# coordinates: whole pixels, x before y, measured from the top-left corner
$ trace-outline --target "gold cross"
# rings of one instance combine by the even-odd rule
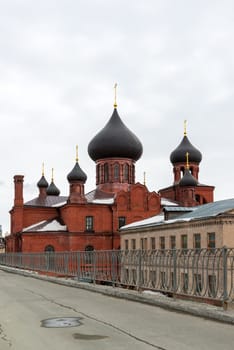
[[[114,108],[118,107],[117,106],[117,100],[116,102],[117,98],[117,83],[115,83],[114,88],[115,91],[114,96]]]
[[[187,120],[184,120],[184,136],[188,135],[187,134]]]

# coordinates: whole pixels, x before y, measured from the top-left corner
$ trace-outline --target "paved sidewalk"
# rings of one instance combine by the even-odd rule
[[[196,316],[234,325],[234,309],[225,310],[221,307],[214,306],[209,304],[172,298],[166,296],[160,293],[146,291],[140,292],[132,290],[116,287],[80,282],[74,279],[58,278],[38,274],[34,272],[1,266],[1,270],[12,273],[20,274],[24,276],[28,276],[58,284],[87,290],[109,296],[127,299],[133,301],[149,304],[153,306],[161,307],[173,311],[187,313]]]

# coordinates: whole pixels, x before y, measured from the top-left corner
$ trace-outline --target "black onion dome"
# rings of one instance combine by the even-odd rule
[[[122,121],[118,113],[116,107],[110,119],[103,129],[91,140],[88,146],[88,152],[90,157],[95,161],[99,159],[106,158],[128,158],[132,159],[136,161],[141,157],[143,150],[142,144],[135,134],[130,131]]]
[[[39,188],[47,188],[48,187],[48,183],[43,174],[41,178],[38,182],[37,185]]]
[[[189,162],[200,163],[202,159],[202,155],[200,151],[193,146],[190,142],[187,136],[185,135],[182,140],[181,142],[176,149],[172,152],[170,156],[170,160],[172,164],[185,162],[186,158],[186,154],[188,151],[189,155]]]
[[[80,167],[77,161],[74,167],[71,172],[67,175],[67,178],[69,182],[74,181],[81,181],[85,183],[87,179],[87,175],[85,173]]]
[[[56,186],[53,181],[52,181],[48,188],[47,189],[47,195],[59,196],[60,192],[60,191]]]
[[[183,187],[184,186],[192,186],[190,187],[196,186],[198,185],[198,181],[196,179],[191,173],[188,169],[185,169],[185,171],[184,175],[181,180],[180,179],[179,185]]]

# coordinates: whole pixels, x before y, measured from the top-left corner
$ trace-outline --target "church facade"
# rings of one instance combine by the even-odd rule
[[[135,167],[137,160],[141,157],[143,150],[142,144],[135,134],[131,132],[123,122],[119,115],[115,104],[112,116],[104,127],[90,142],[88,148],[88,154],[96,165],[96,188],[92,191],[85,194],[85,184],[87,176],[80,166],[77,155],[74,167],[67,176],[69,191],[69,196],[61,196],[59,190],[55,184],[53,178],[49,185],[43,173],[41,178],[37,184],[39,192],[37,197],[27,202],[23,198],[23,175],[14,175],[15,196],[13,207],[10,212],[11,222],[11,233],[6,238],[6,252],[12,252],[76,251],[109,250],[120,248],[120,227],[157,215],[163,210],[163,199],[167,199],[171,205],[178,205],[187,207],[212,202],[214,186],[199,185],[198,178],[199,164],[201,160],[201,154],[189,141],[186,135],[175,151],[170,155],[174,168],[174,184],[166,189],[150,192],[144,184],[135,182]],[[188,152],[191,158],[185,157]]]
[[[96,188],[85,195],[85,184],[87,176],[80,166],[77,157],[74,167],[67,176],[69,187],[69,193],[67,197],[61,195],[53,180],[49,186],[43,174],[37,185],[39,189],[38,197],[24,203],[23,196],[23,182],[24,178],[21,174],[14,177],[15,192],[14,205],[10,212],[11,220],[11,233],[6,239],[6,252],[32,252],[55,251],[98,250],[120,249],[120,241],[119,228],[126,224],[152,216],[160,212],[161,208],[160,194],[153,192],[149,192],[146,186],[135,182],[135,164],[142,154],[143,150],[141,142],[126,126],[121,119],[115,106],[112,116],[106,125],[90,142],[88,148],[89,156],[96,162]]]

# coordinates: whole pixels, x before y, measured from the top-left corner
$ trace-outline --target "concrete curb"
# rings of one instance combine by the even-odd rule
[[[160,293],[155,293],[139,292],[132,290],[124,289],[117,287],[107,286],[81,282],[75,280],[63,278],[58,278],[49,276],[41,275],[35,272],[2,266],[1,265],[0,269],[6,272],[19,274],[25,277],[30,277],[66,286],[76,288],[87,290],[87,291],[99,293],[107,296],[125,299],[136,302],[144,303],[150,305],[160,307],[169,310],[188,314],[220,322],[234,325],[234,310],[226,311],[221,307],[211,305],[197,302],[170,298],[165,296]]]

